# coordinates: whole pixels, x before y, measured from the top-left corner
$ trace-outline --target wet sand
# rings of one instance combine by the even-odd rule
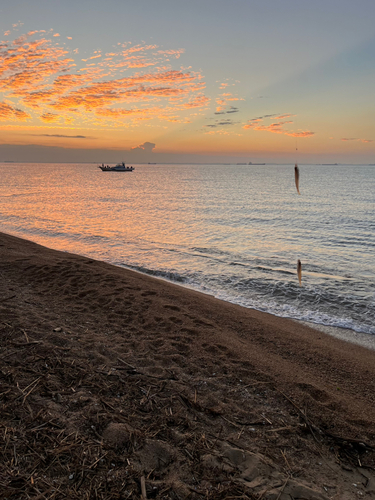
[[[373,335],[363,333],[354,331],[349,329],[318,324],[316,324],[309,322],[301,322],[301,323],[319,331],[327,334],[347,342],[365,347],[365,348],[375,350],[375,336]]]
[[[195,498],[334,499],[375,498],[375,351],[350,343],[298,322],[247,309],[144,275],[80,256],[52,250],[0,232],[1,432],[0,498]]]

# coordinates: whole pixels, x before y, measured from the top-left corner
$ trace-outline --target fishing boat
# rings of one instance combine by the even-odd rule
[[[118,163],[118,164],[112,167],[108,165],[106,167],[103,163],[101,166],[98,167],[103,171],[107,171],[124,172],[130,172],[134,170],[134,167],[132,166],[126,166],[124,162],[120,163]]]

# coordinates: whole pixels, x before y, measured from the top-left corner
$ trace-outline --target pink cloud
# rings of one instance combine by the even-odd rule
[[[282,114],[284,115],[275,116],[275,119],[283,119],[288,118],[296,116],[292,114]]]
[[[291,131],[284,128],[285,125],[293,124],[293,120],[275,122],[268,125],[261,125],[265,117],[266,118],[274,118],[276,115],[266,115],[263,117],[259,117],[249,120],[248,123],[243,126],[244,129],[252,129],[258,131],[264,131],[273,133],[286,135],[294,137],[312,137],[315,133],[311,131]],[[288,114],[284,114],[282,115],[276,116],[276,119],[285,118],[291,117],[296,115]]]
[[[175,57],[176,59],[180,58],[181,54],[185,53],[184,49],[180,49],[178,50],[160,50],[156,53],[160,54]]]
[[[343,138],[340,140],[345,142],[350,141],[355,141],[365,143],[370,143],[374,141],[369,139],[352,138]]]
[[[183,106],[186,108],[205,107],[210,101],[211,100],[207,97],[203,95],[199,95],[201,96],[196,96],[190,99],[189,102],[185,103]]]
[[[298,132],[285,132],[285,136],[286,135],[294,137],[310,137],[314,135],[315,135],[315,133],[311,131],[302,131]]]

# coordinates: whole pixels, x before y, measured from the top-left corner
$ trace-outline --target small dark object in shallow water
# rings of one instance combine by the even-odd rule
[[[302,285],[302,267],[301,262],[302,261],[298,260],[297,265],[297,273],[300,286]]]
[[[299,185],[299,169],[297,163],[295,165],[295,182],[297,191],[300,196]]]

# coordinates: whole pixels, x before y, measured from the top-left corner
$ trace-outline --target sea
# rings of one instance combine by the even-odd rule
[[[245,307],[334,329],[345,329],[351,335],[375,336],[375,165],[300,165],[300,196],[296,190],[293,165],[229,165],[136,164],[134,172],[103,172],[94,164],[0,163],[0,231],[39,243],[50,248],[87,256],[175,283]],[[300,287],[297,275],[297,260],[302,264],[302,283]]]

